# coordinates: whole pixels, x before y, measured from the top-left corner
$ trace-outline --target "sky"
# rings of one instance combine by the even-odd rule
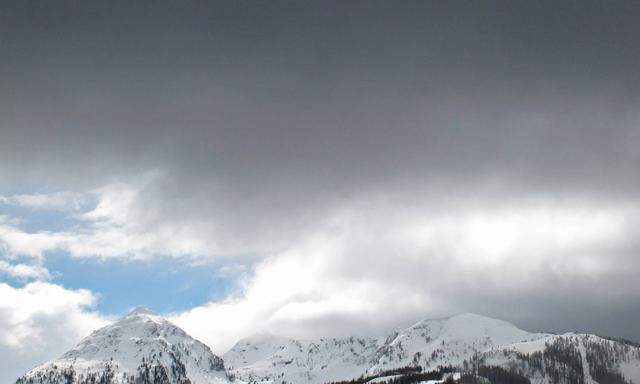
[[[143,304],[162,314],[221,354],[240,338],[265,331],[293,337],[375,334],[422,319],[469,311],[504,319],[530,331],[584,331],[639,340],[640,316],[640,194],[640,2],[563,1],[207,1],[65,1],[28,1],[3,1],[0,7],[0,359],[11,369],[0,371],[0,382],[9,382],[25,371],[64,352],[92,330]]]

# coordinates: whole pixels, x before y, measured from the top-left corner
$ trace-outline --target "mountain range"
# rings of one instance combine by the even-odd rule
[[[210,349],[167,320],[144,308],[136,308],[122,319],[94,332],[58,359],[35,368],[17,380],[15,384],[223,384],[266,383],[320,384],[332,382],[375,383],[387,382],[418,383],[429,371],[441,379],[430,383],[443,382],[444,373],[456,372],[451,378],[463,384],[512,384],[521,383],[544,384],[622,384],[640,383],[640,346],[632,342],[579,333],[555,334],[526,332],[508,322],[474,314],[462,314],[440,319],[423,320],[407,328],[397,329],[376,337],[321,338],[314,340],[300,340],[268,334],[259,334],[240,340],[222,356],[216,356]]]

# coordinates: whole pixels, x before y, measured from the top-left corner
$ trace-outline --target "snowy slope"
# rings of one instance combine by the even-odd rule
[[[575,357],[575,377],[582,384],[598,383],[591,373],[596,367],[589,362],[596,359],[600,367],[606,366],[608,370],[622,374],[625,379],[640,383],[640,349],[593,335],[575,334],[556,335],[543,333],[531,333],[520,329],[508,322],[473,314],[461,314],[447,318],[421,321],[405,329],[399,329],[381,337],[307,340],[297,340],[268,335],[260,335],[242,340],[223,356],[228,368],[239,378],[246,381],[273,383],[319,384],[331,381],[349,380],[407,366],[419,366],[426,370],[435,370],[438,366],[451,365],[462,368],[474,361],[500,366],[528,377],[534,384],[569,383],[568,373],[572,368],[565,366],[560,357],[551,353],[543,353],[554,348]],[[549,370],[557,370],[561,373],[559,378],[554,378]],[[539,366],[534,364],[535,357],[542,361]]]
[[[596,369],[604,367],[609,371],[619,373],[628,381],[635,383],[640,382],[640,348],[629,344],[604,338],[593,334],[573,333],[568,333],[560,335],[554,335],[550,334],[545,337],[535,340],[519,342],[498,346],[482,355],[487,363],[506,366],[522,363],[524,359],[518,355],[532,355],[538,353],[544,355],[550,346],[557,344],[564,345],[565,350],[571,350],[576,352],[581,365],[580,371],[584,384],[594,384],[599,382],[594,375]],[[539,379],[538,381],[532,380],[532,383],[545,382],[539,375],[529,369],[519,370],[531,379]]]
[[[256,382],[321,383],[337,379],[352,378],[355,372],[357,377],[371,365],[369,359],[379,347],[379,340],[372,338],[358,338],[352,337],[340,339],[334,338],[324,338],[312,341],[308,340],[296,340],[263,334],[244,339],[239,342],[228,352],[222,356],[228,368],[239,378],[247,382],[258,381]]]
[[[246,380],[300,383],[321,383],[333,380],[351,379],[389,369],[410,365],[419,365],[426,368],[452,364],[457,365],[470,358],[476,353],[488,351],[499,345],[544,338],[549,335],[531,333],[521,330],[507,322],[472,314],[462,314],[447,318],[422,321],[408,328],[395,331],[381,337],[308,340],[304,341],[261,335],[242,340],[222,357],[238,378]]]
[[[229,383],[222,359],[212,353],[209,347],[187,335],[184,331],[165,319],[144,308],[137,308],[120,320],[96,331],[84,339],[75,347],[56,360],[36,368],[18,380],[18,384],[67,383],[66,378],[74,376],[77,383],[94,380],[98,382],[125,384],[131,383],[178,384],[222,384]]]
[[[421,321],[414,325],[393,335],[377,353],[371,371],[375,371],[412,364],[428,368],[434,368],[440,365],[457,365],[471,358],[474,354],[485,352],[502,345],[525,341],[539,340],[548,336],[547,334],[530,333],[522,330],[507,322],[474,314],[461,314],[447,318]]]

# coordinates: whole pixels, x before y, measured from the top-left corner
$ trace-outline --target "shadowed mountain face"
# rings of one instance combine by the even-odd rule
[[[568,334],[560,335],[526,332],[507,322],[473,314],[463,314],[441,319],[423,320],[405,329],[398,329],[379,337],[322,338],[315,340],[298,340],[267,334],[255,335],[240,341],[221,358],[213,354],[207,346],[191,337],[167,320],[144,308],[137,308],[120,320],[94,332],[58,359],[36,368],[17,380],[16,384],[182,384],[275,383],[316,384],[361,378],[375,378],[378,383],[391,371],[397,379],[405,369],[429,371],[448,366],[467,375],[456,374],[457,380],[473,377],[495,384],[509,384],[513,378],[536,384],[627,384],[640,381],[640,349],[637,345],[586,334]]]

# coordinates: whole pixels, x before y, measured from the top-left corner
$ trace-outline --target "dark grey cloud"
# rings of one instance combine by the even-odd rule
[[[403,3],[376,2],[341,4],[250,3],[128,4],[48,4],[29,2],[6,5],[3,15],[3,134],[7,160],[22,156],[26,162],[59,158],[49,167],[75,166],[93,174],[95,163],[120,170],[162,162],[204,169],[231,178],[263,176],[268,180],[308,175],[310,167],[332,188],[350,176],[356,183],[380,181],[392,173],[462,175],[481,172],[532,173],[532,178],[575,179],[612,177],[624,183],[629,160],[638,160],[628,143],[633,140],[638,92],[637,8],[629,4],[537,4]]]
[[[148,225],[166,220],[213,220],[222,240],[240,243],[257,253],[278,250],[314,228],[335,210],[353,206],[376,211],[380,199],[403,211],[427,207],[492,206],[501,201],[583,199],[604,205],[636,206],[638,197],[640,73],[640,5],[632,2],[392,2],[388,1],[346,2],[63,2],[15,1],[0,6],[0,187],[3,191],[86,190],[115,181],[134,182],[148,170],[159,170],[164,176],[143,191]],[[623,318],[638,314],[638,293],[627,277],[610,287],[621,301],[588,300],[579,293],[593,284],[552,284],[558,295],[545,311],[535,311],[549,292],[534,284],[501,300],[498,290],[451,290],[452,310],[477,310],[505,316],[505,303],[513,303],[522,316],[512,315],[533,329],[581,327],[575,314],[592,314],[582,326],[634,336],[640,329]],[[638,273],[637,246],[626,243],[628,249],[605,250],[602,257],[615,257]],[[534,271],[541,280],[553,277],[543,271]],[[382,213],[374,221],[384,222]]]

